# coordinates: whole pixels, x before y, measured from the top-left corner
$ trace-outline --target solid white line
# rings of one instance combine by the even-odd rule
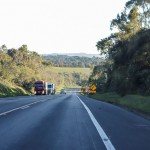
[[[83,105],[88,113],[91,119],[99,134],[107,150],[115,150],[115,149],[111,142],[102,128],[95,118],[91,111],[90,110],[80,98],[76,95],[77,97]]]

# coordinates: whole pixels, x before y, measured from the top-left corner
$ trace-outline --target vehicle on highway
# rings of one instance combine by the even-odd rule
[[[34,85],[34,94],[37,95],[46,95],[47,93],[47,83],[46,82],[42,80],[39,80],[35,82]]]
[[[62,89],[60,93],[61,94],[66,94],[66,93],[65,89]]]
[[[55,94],[56,90],[55,89],[55,84],[43,81],[44,80],[39,80],[35,82],[34,85],[34,94],[37,95],[51,95]]]
[[[47,88],[48,92],[46,93],[49,95],[54,95],[56,91],[55,88],[55,84],[51,83],[48,82],[47,85],[48,90]]]

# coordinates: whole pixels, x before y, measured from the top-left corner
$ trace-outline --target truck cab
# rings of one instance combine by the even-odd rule
[[[35,95],[46,95],[47,93],[47,83],[45,81],[39,80],[40,81],[36,81],[34,85],[34,91]]]

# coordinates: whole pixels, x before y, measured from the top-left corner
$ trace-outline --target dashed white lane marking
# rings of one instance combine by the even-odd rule
[[[0,113],[0,116],[2,116],[15,111],[21,109],[25,109],[30,107],[31,105],[41,102],[41,100],[39,101],[35,101],[37,102],[30,103],[26,105],[24,105],[20,107],[15,108],[5,112]]]
[[[19,109],[21,109],[21,107],[19,107],[14,109],[1,113],[0,116],[5,115],[11,112],[15,111]]]
[[[28,105],[24,106],[20,109],[25,109],[31,107]]]
[[[115,149],[108,137],[98,122],[90,110],[80,98],[76,95],[77,97],[80,101],[88,113],[91,119],[99,134],[107,150],[115,150]]]

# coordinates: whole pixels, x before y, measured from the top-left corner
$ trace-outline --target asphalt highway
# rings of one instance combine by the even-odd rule
[[[98,101],[81,95],[73,94],[57,94],[59,95],[37,96],[25,96],[5,98],[0,98],[0,150],[116,150],[150,150],[150,120],[144,118],[117,106],[103,102]]]

